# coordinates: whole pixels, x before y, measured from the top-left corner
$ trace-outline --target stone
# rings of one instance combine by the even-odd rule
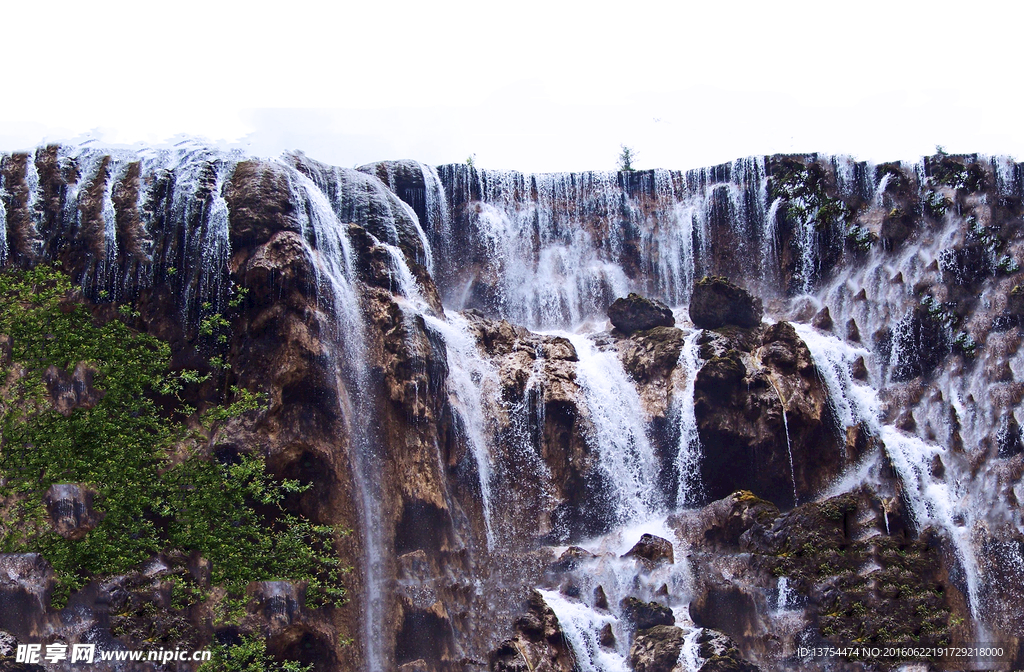
[[[670,564],[674,564],[674,559],[673,546],[671,542],[663,538],[650,534],[644,533],[641,538],[623,557],[635,557],[640,558],[652,564],[656,564],[666,561]]]
[[[608,309],[608,316],[615,328],[626,335],[658,327],[673,327],[675,323],[673,313],[669,307],[660,301],[644,297],[636,293],[630,293],[627,297],[616,299]]]
[[[84,538],[102,519],[103,515],[95,511],[93,507],[94,491],[80,484],[52,484],[44,496],[44,502],[47,508],[54,531],[66,539],[77,540]]]
[[[752,328],[760,325],[763,314],[763,306],[760,298],[753,296],[745,290],[721,277],[710,276],[702,279],[695,284],[689,307],[690,317],[696,327],[707,329],[718,329],[730,325],[746,328]]]
[[[78,362],[70,374],[52,365],[47,368],[43,375],[43,382],[49,393],[51,401],[55,410],[65,417],[70,416],[75,409],[91,409],[103,398],[105,392],[94,387],[94,377],[98,373],[97,369],[83,362]]]
[[[272,635],[278,633],[302,619],[302,606],[305,596],[305,585],[287,581],[257,581],[249,584],[246,589],[246,593],[249,599],[249,610],[261,616],[267,624]]]
[[[812,326],[824,331],[833,331],[833,321],[830,315],[829,309],[826,305],[815,315],[812,321]]]
[[[705,629],[697,638],[699,654],[704,661],[698,672],[759,672],[759,668],[742,658],[739,650],[735,642],[724,634],[715,630]]]
[[[635,597],[625,597],[620,604],[624,618],[639,631],[648,629],[658,625],[674,625],[674,617],[673,612],[670,608],[655,602],[645,602]]]
[[[629,661],[635,672],[672,672],[678,661],[684,642],[684,632],[681,628],[670,625],[659,625],[639,632],[634,640],[629,652]]]

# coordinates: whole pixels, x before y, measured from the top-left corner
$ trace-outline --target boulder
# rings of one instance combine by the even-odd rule
[[[631,665],[636,672],[672,672],[679,658],[684,642],[684,632],[681,628],[669,625],[659,625],[642,631],[636,636],[629,652],[629,660]]]
[[[674,625],[674,615],[670,608],[654,602],[646,602],[634,597],[626,597],[621,601],[620,605],[624,618],[634,626],[636,630],[644,630],[660,625]]]
[[[674,553],[672,543],[665,539],[654,535],[645,533],[637,543],[622,557],[638,557],[650,563],[655,564],[666,561],[670,564],[674,563]]]
[[[286,581],[259,581],[250,583],[246,590],[249,600],[249,610],[263,617],[268,625],[271,634],[277,634],[302,618],[302,605],[304,601],[305,585]]]
[[[96,512],[93,507],[94,491],[79,484],[52,484],[43,498],[54,530],[63,537],[72,540],[80,540],[102,520],[103,514]]]
[[[763,306],[760,298],[753,296],[743,289],[723,278],[711,276],[698,281],[694,288],[689,307],[690,317],[696,327],[707,329],[718,329],[729,325],[752,329],[760,324],[763,313]]]
[[[697,638],[698,650],[703,663],[700,668],[699,672],[758,672],[760,668],[743,659],[735,642],[727,636],[718,631],[705,629]]]
[[[671,309],[663,303],[653,299],[649,299],[635,293],[630,293],[627,297],[616,299],[608,309],[608,316],[615,328],[627,335],[637,331],[647,330],[656,327],[674,327],[675,321]]]
[[[566,640],[556,617],[539,592],[533,590],[528,601],[528,612],[517,620],[513,637],[504,641],[489,654],[489,669],[493,672],[570,672],[575,669],[573,653]]]
[[[54,409],[63,416],[70,416],[75,409],[91,409],[104,397],[105,391],[94,388],[94,378],[98,370],[80,361],[70,374],[52,365],[47,368],[43,376],[43,382],[47,387]]]

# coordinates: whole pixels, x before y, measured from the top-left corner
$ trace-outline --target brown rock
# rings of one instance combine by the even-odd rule
[[[103,514],[96,512],[93,508],[94,491],[81,484],[52,484],[44,496],[44,502],[47,507],[54,530],[64,538],[75,540],[83,539],[103,518]]]
[[[632,549],[626,553],[623,557],[635,557],[640,558],[652,564],[657,564],[663,561],[667,561],[670,564],[674,563],[673,545],[667,540],[657,536],[645,533]]]
[[[674,615],[670,608],[654,602],[646,602],[634,597],[626,597],[619,603],[624,617],[636,630],[644,630],[659,625],[674,625]]]
[[[105,391],[94,388],[94,378],[98,370],[82,362],[78,362],[71,375],[51,364],[43,374],[43,382],[47,387],[54,409],[63,416],[70,416],[75,409],[92,409],[104,397]]]
[[[684,632],[681,628],[670,625],[659,625],[639,632],[634,640],[629,652],[629,660],[635,672],[673,672],[680,655],[684,641]]]
[[[695,284],[689,307],[690,317],[696,327],[707,329],[718,329],[728,325],[738,326],[742,328],[752,328],[760,325],[763,312],[762,301],[724,278],[711,276],[703,278]]]
[[[616,299],[608,309],[608,316],[615,328],[626,335],[656,327],[674,327],[675,321],[671,310],[663,303],[654,299],[649,299],[635,293],[630,293],[627,297]]]

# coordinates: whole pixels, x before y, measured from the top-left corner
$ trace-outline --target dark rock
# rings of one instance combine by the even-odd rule
[[[3,608],[0,622],[6,630],[19,639],[32,641],[49,634],[51,625],[51,618],[47,610],[55,584],[54,572],[48,562],[39,553],[0,553],[0,604]]]
[[[671,309],[663,303],[654,299],[649,299],[635,293],[630,293],[627,297],[616,299],[608,309],[608,316],[615,328],[621,332],[628,335],[634,332],[660,327],[674,327],[675,321]]]
[[[825,306],[815,315],[812,321],[812,326],[824,331],[832,331],[834,325],[828,307]]]
[[[55,410],[62,415],[69,416],[76,409],[92,409],[103,398],[105,392],[94,387],[94,378],[98,370],[80,361],[70,374],[52,365],[47,368],[43,376],[43,382],[46,386]]]
[[[581,562],[596,557],[594,554],[578,546],[569,546],[559,557],[553,565],[554,570],[562,572],[569,571],[576,569]]]
[[[666,561],[670,564],[674,563],[674,555],[672,543],[665,539],[657,536],[645,533],[637,543],[622,557],[637,557],[654,564]]]
[[[697,638],[699,655],[704,661],[699,672],[759,672],[759,668],[742,658],[739,650],[735,642],[723,633],[713,630],[705,629]]]
[[[290,581],[261,581],[250,583],[245,590],[250,601],[249,606],[250,611],[260,615],[269,628],[269,634],[277,634],[293,624],[302,620],[302,607],[305,597],[305,585],[294,583]]]
[[[844,459],[840,437],[836,435],[828,394],[808,349],[790,323],[779,322],[760,330],[706,331],[700,336],[701,356],[705,361],[697,375],[694,387],[694,413],[703,450],[700,468],[704,493],[708,499],[719,499],[737,490],[749,490],[787,507],[794,499],[812,496],[840,473]]]
[[[598,609],[609,610],[609,603],[605,592],[602,586],[598,585],[594,590],[594,606]]]
[[[633,334],[630,339],[620,342],[620,354],[624,367],[635,381],[642,384],[655,380],[667,380],[678,362],[684,338],[683,331],[677,328],[661,326]]]
[[[612,628],[611,623],[606,623],[601,630],[599,634],[599,643],[604,647],[610,649],[614,649],[617,641]]]
[[[7,367],[12,363],[13,349],[13,340],[10,335],[0,334],[0,367]]]
[[[861,339],[859,329],[856,322],[853,318],[850,318],[847,323],[846,327],[847,333],[847,339],[852,342],[859,343]]]
[[[638,630],[644,630],[659,625],[674,625],[674,615],[670,608],[654,602],[645,602],[634,597],[626,597],[620,603],[624,618]]]
[[[681,628],[670,625],[659,625],[640,631],[634,640],[629,652],[629,660],[632,667],[636,672],[672,672],[678,662],[684,641],[684,632]]]
[[[62,537],[72,540],[82,539],[102,520],[103,515],[93,510],[94,491],[80,484],[52,484],[43,498],[54,529]]]
[[[851,368],[851,373],[854,378],[858,380],[865,381],[868,379],[869,373],[863,356],[861,356],[856,359]]]
[[[733,325],[745,328],[757,327],[761,322],[763,311],[761,300],[723,278],[713,276],[704,278],[695,284],[689,307],[690,317],[696,327],[707,329],[718,329],[727,325]]]
[[[520,618],[517,622],[517,633],[513,638],[505,640],[489,654],[489,669],[494,672],[571,672],[575,669],[574,656],[564,637],[556,616],[537,591],[533,591],[528,601],[528,619]]]

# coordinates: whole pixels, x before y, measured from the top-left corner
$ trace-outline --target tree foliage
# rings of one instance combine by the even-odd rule
[[[54,568],[57,581],[54,607],[94,578],[128,572],[157,552],[199,553],[211,562],[214,584],[226,588],[230,599],[240,600],[248,582],[263,580],[308,581],[308,600],[314,607],[343,601],[342,568],[334,550],[338,531],[285,512],[281,505],[284,495],[310,487],[291,480],[277,481],[267,474],[262,457],[245,455],[227,465],[207,458],[205,431],[214,423],[260,408],[260,396],[237,388],[230,389],[231,402],[200,412],[181,403],[181,392],[207,379],[196,371],[171,371],[169,345],[151,336],[135,331],[119,319],[99,323],[77,298],[67,275],[42,265],[32,270],[0,273],[0,333],[10,337],[11,355],[0,376],[0,550],[7,552],[41,552]],[[81,483],[98,493],[93,504],[103,519],[80,540],[66,539],[51,529],[43,499],[50,484]],[[81,363],[95,371],[93,383],[103,396],[93,407],[76,408],[64,416],[52,404],[44,375],[51,366],[67,373]],[[211,328],[223,331],[227,323],[221,318]]]

